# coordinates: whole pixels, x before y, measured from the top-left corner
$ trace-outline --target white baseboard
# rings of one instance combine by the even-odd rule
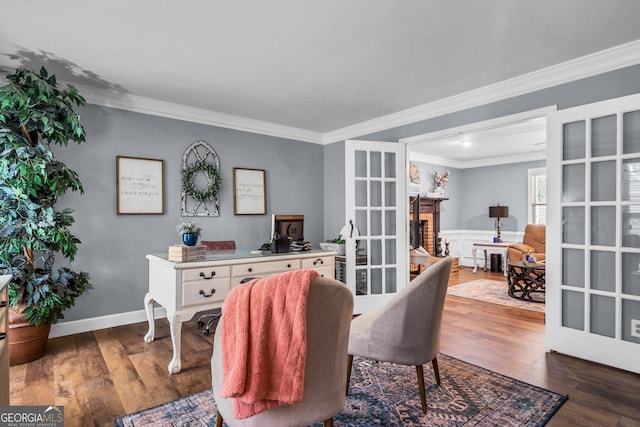
[[[48,337],[52,338],[93,331],[113,327],[126,325],[140,322],[147,321],[145,309],[141,310],[115,314],[59,323],[52,325],[51,331]],[[162,307],[156,307],[154,310],[154,319],[166,318],[166,310]]]

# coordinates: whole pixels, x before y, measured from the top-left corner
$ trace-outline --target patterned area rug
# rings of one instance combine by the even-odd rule
[[[427,414],[422,413],[415,368],[387,363],[379,363],[355,357],[353,367],[350,391],[345,407],[334,419],[335,426],[492,426],[543,426],[568,397],[496,373],[441,354],[438,359],[442,385],[436,386],[431,364],[424,365],[428,410]],[[163,404],[115,419],[116,427],[151,426],[215,426],[216,408],[210,389]]]
[[[453,286],[448,288],[448,294],[466,298],[472,299],[533,311],[545,313],[545,304],[525,301],[513,298],[508,295],[508,286],[506,281],[500,281],[484,279],[480,279]]]

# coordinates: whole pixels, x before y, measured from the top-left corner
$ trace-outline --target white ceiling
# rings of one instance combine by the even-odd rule
[[[232,1],[210,0],[112,0],[106,1],[66,0],[50,1],[22,0],[3,3],[0,30],[0,68],[7,70],[21,65],[37,69],[43,64],[61,80],[77,85],[92,103],[116,106],[275,135],[322,143],[362,135],[386,125],[415,121],[420,108],[510,79],[515,79],[640,39],[640,3],[636,0],[462,0],[435,1],[407,0],[236,0]]]

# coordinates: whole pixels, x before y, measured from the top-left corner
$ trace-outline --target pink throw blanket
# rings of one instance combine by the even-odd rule
[[[222,311],[224,318],[222,333],[223,381],[219,396],[234,399],[234,416],[238,419],[246,418],[280,405],[297,403],[303,398],[306,355],[306,316],[307,298],[310,281],[319,274],[313,270],[297,270],[245,283],[231,290],[225,299]]]

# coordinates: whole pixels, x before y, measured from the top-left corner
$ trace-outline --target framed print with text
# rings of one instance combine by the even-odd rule
[[[257,169],[233,168],[234,215],[261,215],[266,214],[266,184],[265,171]]]
[[[120,156],[116,156],[116,194],[117,214],[164,214],[164,185],[163,181],[164,171],[164,160]]]

